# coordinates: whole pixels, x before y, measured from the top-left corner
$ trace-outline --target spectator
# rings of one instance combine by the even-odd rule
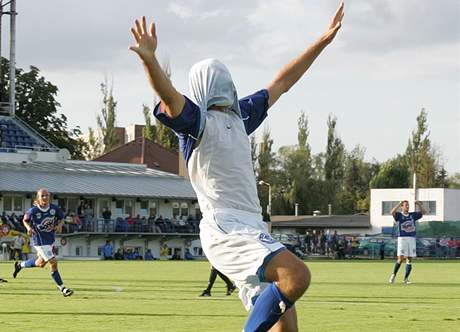
[[[111,217],[112,215],[111,211],[106,207],[105,207],[103,211],[102,216],[104,220],[103,227],[103,232],[109,232],[110,230]]]
[[[185,260],[194,260],[195,258],[191,253],[189,249],[187,247],[185,250],[185,254],[184,256]]]
[[[383,239],[380,244],[379,251],[380,255],[380,259],[383,260],[384,260],[385,252],[385,242]]]
[[[123,260],[123,255],[120,248],[119,248],[114,255],[114,259],[117,260]]]
[[[149,249],[147,249],[144,255],[144,260],[148,261],[151,260],[156,260],[152,253],[151,254],[151,250]]]
[[[25,242],[24,238],[20,235],[19,234],[14,237],[12,256],[12,260],[13,258],[14,260],[17,255],[17,260],[22,260],[22,249]]]
[[[132,214],[128,214],[126,218],[127,228],[128,233],[133,231],[135,222],[131,215]]]
[[[107,240],[105,245],[103,246],[102,251],[104,260],[112,260],[113,258],[113,247],[110,241],[111,240]]]

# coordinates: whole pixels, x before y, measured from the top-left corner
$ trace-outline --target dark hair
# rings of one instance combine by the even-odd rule
[[[409,201],[407,200],[403,200],[402,202],[401,200],[401,204],[407,202],[405,203],[409,204]]]

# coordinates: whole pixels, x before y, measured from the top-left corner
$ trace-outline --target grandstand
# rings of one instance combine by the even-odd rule
[[[17,117],[8,116],[4,115],[0,115],[0,151],[5,152],[14,152],[21,149],[48,151],[56,151],[59,149],[44,138],[24,122]]]

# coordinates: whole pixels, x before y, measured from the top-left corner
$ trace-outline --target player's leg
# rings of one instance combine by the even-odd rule
[[[255,301],[254,306],[245,326],[244,332],[267,331],[277,323],[286,311],[290,309],[298,299],[302,296],[309,286],[311,277],[310,272],[305,264],[288,250],[282,250],[272,257],[266,266],[264,271],[263,280],[271,283],[260,294]],[[287,321],[280,324],[296,320],[296,315],[294,310],[290,315],[294,315],[295,317],[288,316]]]
[[[411,283],[408,278],[412,270],[412,257],[406,257],[406,269],[404,278],[404,282],[405,284],[409,284]]]
[[[278,322],[268,331],[270,332],[297,332],[298,330],[297,316],[295,306],[293,306],[285,312]]]
[[[73,294],[73,291],[70,289],[65,287],[59,272],[58,269],[58,265],[57,261],[55,257],[54,257],[49,260],[49,261],[51,273],[51,276],[54,281],[58,287],[59,289],[65,297],[69,296]]]
[[[14,263],[14,267],[13,278],[16,278],[19,272],[24,268],[28,268],[43,267],[42,264],[44,263],[43,258],[42,260],[40,256],[36,256],[38,257],[31,258],[27,260],[20,262],[16,262]]]
[[[211,296],[211,290],[215,282],[217,275],[217,269],[216,269],[212,266],[211,265],[211,269],[207,287],[202,293],[200,296]]]
[[[221,279],[225,282],[227,287],[227,291],[226,295],[231,295],[236,288],[236,287],[230,279],[224,274],[217,270],[216,271],[217,273]]]
[[[404,256],[402,255],[398,255],[397,258],[397,260],[394,266],[392,275],[390,277],[389,281],[390,283],[394,283],[396,276],[399,270],[404,259]]]

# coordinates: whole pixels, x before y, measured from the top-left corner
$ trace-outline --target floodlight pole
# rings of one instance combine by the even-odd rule
[[[10,115],[13,116],[15,115],[15,82],[16,84],[15,65],[15,59],[16,53],[15,55],[16,41],[16,14],[17,16],[16,7],[16,0],[11,0],[10,5],[10,77]]]

